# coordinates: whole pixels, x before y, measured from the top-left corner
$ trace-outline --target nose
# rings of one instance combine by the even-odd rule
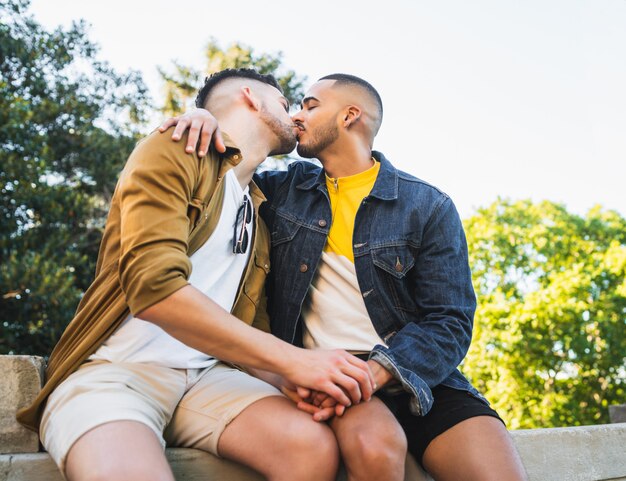
[[[301,110],[296,113],[297,114],[292,115],[291,119],[292,119],[293,122],[301,122],[303,121],[302,110]]]

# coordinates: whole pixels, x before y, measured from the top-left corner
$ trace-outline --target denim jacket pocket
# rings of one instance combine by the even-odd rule
[[[276,217],[271,234],[271,244],[273,247],[293,240],[301,226],[299,223],[297,223],[278,214]]]
[[[412,311],[416,308],[414,300],[410,293],[414,291],[411,286],[406,284],[410,281],[407,278],[411,270],[415,265],[415,254],[409,245],[405,244],[399,244],[371,249],[372,260],[377,269],[376,270],[377,277],[386,286],[386,291],[390,293],[393,303],[395,307],[404,311]]]
[[[408,245],[395,245],[390,247],[372,248],[371,251],[374,265],[382,269],[396,278],[400,279],[405,277],[408,272],[415,264],[415,257]]]

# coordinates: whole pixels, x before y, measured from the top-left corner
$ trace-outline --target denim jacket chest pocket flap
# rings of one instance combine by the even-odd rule
[[[415,264],[415,255],[412,248],[405,242],[399,242],[381,247],[372,247],[371,252],[374,265],[396,278],[401,279],[405,277]]]
[[[271,236],[271,245],[274,246],[279,245],[283,243],[292,241],[296,235],[301,225],[301,224],[287,216],[277,213],[272,229]]]

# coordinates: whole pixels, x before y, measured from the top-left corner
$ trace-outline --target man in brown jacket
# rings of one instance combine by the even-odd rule
[[[40,431],[42,442],[69,480],[174,480],[162,449],[167,444],[201,449],[244,463],[271,479],[314,480],[335,479],[339,451],[331,429],[314,421],[281,394],[280,389],[308,388],[326,393],[345,405],[370,399],[374,383],[366,363],[343,351],[302,350],[270,336],[263,287],[269,267],[268,230],[256,213],[264,197],[251,180],[256,167],[269,155],[290,152],[296,144],[296,129],[288,114],[289,106],[274,78],[245,69],[224,71],[208,78],[198,97],[215,115],[224,131],[225,153],[213,151],[190,162],[182,146],[155,132],[140,142],[128,160],[115,191],[97,265],[96,279],[85,295],[74,318],[51,355],[44,390],[33,405],[17,414],[20,422]]]

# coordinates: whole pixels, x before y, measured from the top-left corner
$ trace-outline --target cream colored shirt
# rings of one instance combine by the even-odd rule
[[[326,178],[332,213],[332,222],[327,242],[315,276],[307,294],[303,308],[304,329],[303,334],[303,343],[306,348],[343,349],[354,352],[370,352],[376,344],[385,345],[374,329],[368,313],[359,287],[354,264],[352,245],[355,217],[363,198],[369,194],[373,187],[381,165],[376,161],[370,169],[355,175],[336,179]]]

